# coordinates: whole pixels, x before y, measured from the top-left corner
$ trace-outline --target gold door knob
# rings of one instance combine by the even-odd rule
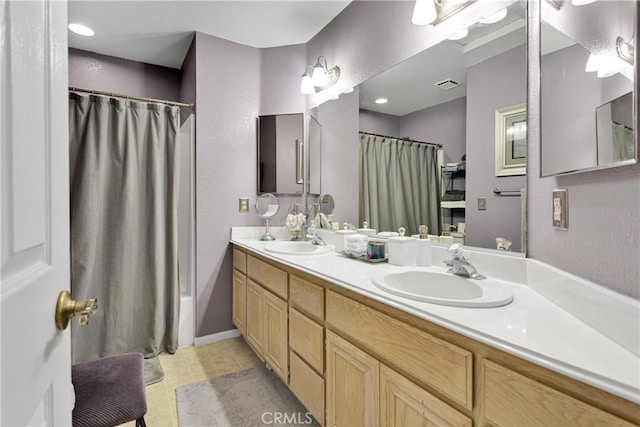
[[[58,329],[63,330],[67,328],[70,319],[76,315],[80,315],[80,326],[88,326],[89,316],[95,312],[97,308],[97,299],[94,298],[83,301],[76,301],[72,299],[70,293],[65,290],[59,293],[56,306],[55,322]]]

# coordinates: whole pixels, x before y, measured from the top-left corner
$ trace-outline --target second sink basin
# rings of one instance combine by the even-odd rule
[[[332,251],[332,247],[315,245],[306,241],[284,241],[282,242],[277,242],[271,243],[265,246],[265,251],[281,254],[294,255],[313,255],[325,253]]]
[[[372,280],[375,285],[389,293],[410,299],[443,305],[462,307],[499,307],[510,303],[513,299],[512,293],[492,279],[480,280],[470,279],[444,272],[412,269],[398,272],[386,272],[375,275]]]

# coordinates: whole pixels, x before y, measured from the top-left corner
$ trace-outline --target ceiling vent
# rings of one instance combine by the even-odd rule
[[[446,80],[441,81],[434,84],[434,86],[442,90],[449,90],[454,88],[460,86],[460,83],[450,79],[446,79]]]

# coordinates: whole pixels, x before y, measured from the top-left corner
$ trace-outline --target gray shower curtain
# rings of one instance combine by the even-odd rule
[[[90,318],[88,327],[80,327],[76,321],[72,321],[72,352],[74,363],[113,354],[136,351],[151,357],[163,351],[175,352],[177,344],[179,297],[177,222],[179,108],[164,105],[73,93],[69,95],[71,221],[71,288],[74,299],[98,298],[98,311]]]
[[[382,231],[397,231],[401,226],[406,229],[407,234],[417,234],[419,224],[428,225],[429,234],[440,234],[440,185],[438,161],[438,147],[434,145],[374,135],[360,132],[360,221],[368,221],[370,227]]]

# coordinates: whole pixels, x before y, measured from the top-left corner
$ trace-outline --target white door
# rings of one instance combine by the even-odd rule
[[[1,218],[0,321],[1,325],[0,370],[1,387],[0,426],[31,425],[46,426],[70,426],[74,399],[71,381],[70,330],[60,331],[55,328],[54,318],[57,296],[60,289],[69,289],[70,280],[69,253],[69,219],[68,148],[67,3],[59,0],[0,0],[0,52]]]

